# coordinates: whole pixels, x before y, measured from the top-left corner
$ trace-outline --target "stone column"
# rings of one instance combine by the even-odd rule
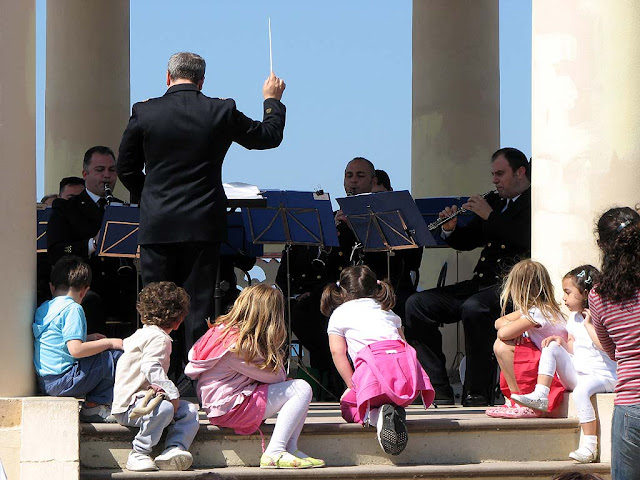
[[[2,247],[0,251],[0,263],[3,272],[0,289],[0,302],[2,306],[0,346],[0,397],[13,397],[34,394],[33,354],[31,326],[35,309],[36,261],[35,249],[36,227],[35,199],[36,194],[35,127],[35,0],[25,0],[18,2],[4,2],[0,16],[0,54],[4,67],[0,71],[0,155],[3,173],[0,177],[0,222],[2,226]]]
[[[472,2],[452,2],[448,0],[413,0],[413,90],[412,135],[412,193],[415,198],[458,195],[467,196],[492,190],[490,171],[490,156],[500,145],[499,20],[498,0],[476,0]],[[477,252],[463,252],[458,255],[451,249],[425,249],[421,270],[421,287],[433,288],[443,263],[448,262],[447,284],[470,278],[478,256]],[[443,346],[449,365],[457,362],[453,355],[464,347],[463,339],[456,344],[456,326],[446,326]]]
[[[45,193],[57,192],[59,180],[65,176],[80,175],[83,155],[88,148],[95,145],[104,145],[113,149],[116,155],[120,140],[130,114],[129,41],[129,25],[130,11],[129,0],[90,1],[84,0],[57,0],[47,2],[47,27],[45,125]],[[122,185],[116,187],[116,196],[128,200],[128,195]]]
[[[600,264],[593,233],[595,224],[601,213],[613,206],[634,206],[640,199],[638,188],[640,181],[640,96],[637,85],[640,74],[640,4],[632,0],[609,1],[605,0],[568,0],[561,2],[538,0],[533,3],[532,48],[532,79],[533,225],[532,256],[546,265],[556,286],[559,299],[562,276],[572,268],[584,263]]]
[[[412,125],[412,193],[415,198],[454,195],[466,196],[491,190],[490,155],[499,148],[500,132],[499,47],[499,17],[498,0],[482,0],[453,4],[447,0],[415,0],[413,4],[413,102]],[[423,261],[422,277],[424,287],[433,287],[443,256],[435,254],[433,250],[426,250]],[[460,279],[469,277],[477,259],[477,254],[461,256]],[[454,271],[455,260],[451,250],[447,250],[451,267]],[[455,281],[455,273],[449,273],[449,281]]]

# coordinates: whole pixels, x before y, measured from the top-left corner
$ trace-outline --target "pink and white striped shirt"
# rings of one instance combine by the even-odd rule
[[[618,380],[615,391],[617,395],[615,401],[615,405],[633,405],[640,404],[640,289],[632,299],[617,304],[603,299],[592,289],[589,295],[589,308],[597,335],[605,351],[612,359],[617,361],[617,370]]]

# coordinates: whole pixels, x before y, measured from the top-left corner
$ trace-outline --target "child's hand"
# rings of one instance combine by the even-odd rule
[[[106,336],[102,334],[98,333],[95,333],[87,335],[87,341],[93,341],[101,339],[106,338]]]
[[[174,412],[174,416],[177,412],[180,404],[180,398],[175,399],[171,400],[170,400],[173,405]]]
[[[123,340],[118,338],[112,338],[110,339],[111,343],[111,349],[122,350],[123,350]]]
[[[590,311],[587,309],[585,309],[582,313],[582,314],[584,318],[584,323],[592,325],[592,317]]]
[[[541,342],[541,347],[544,347],[543,348],[547,346],[551,343],[555,341],[556,342],[561,346],[563,346],[564,342],[563,338],[559,336],[550,336],[546,338]]]

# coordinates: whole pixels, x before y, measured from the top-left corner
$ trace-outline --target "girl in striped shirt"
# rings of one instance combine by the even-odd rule
[[[640,479],[640,394],[640,215],[630,207],[611,208],[602,215],[597,224],[597,242],[603,257],[601,281],[589,294],[589,307],[596,332],[605,352],[618,363],[618,381],[615,389],[616,395],[612,427],[612,480],[627,480]]]

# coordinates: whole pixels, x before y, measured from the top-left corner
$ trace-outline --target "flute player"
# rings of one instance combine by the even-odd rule
[[[491,173],[496,192],[487,196],[473,195],[462,207],[475,214],[468,224],[458,227],[456,217],[442,225],[442,236],[451,247],[461,251],[483,247],[472,278],[458,283],[413,294],[406,303],[405,333],[408,341],[417,351],[418,358],[430,378],[436,393],[435,402],[441,405],[454,405],[454,396],[447,374],[439,324],[463,321],[467,362],[463,401],[464,406],[488,406],[496,364],[492,356],[496,332],[493,321],[500,316],[499,296],[502,279],[516,262],[531,255],[531,218],[530,165],[525,155],[515,148],[501,148],[491,156]],[[456,206],[446,209],[439,214],[441,218],[447,218],[456,211]]]

